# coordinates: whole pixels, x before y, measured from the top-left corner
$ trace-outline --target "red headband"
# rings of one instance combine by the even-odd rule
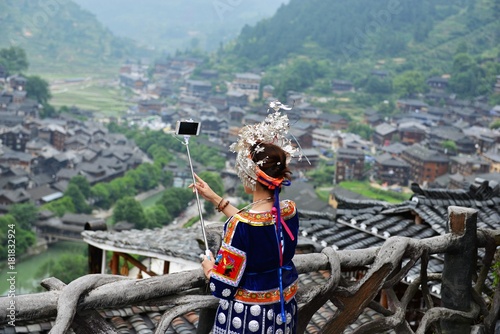
[[[258,167],[257,166],[256,171],[257,180],[267,187],[271,190],[273,190],[277,187],[281,187],[281,185],[285,179],[286,178],[275,178],[268,175],[264,172]]]

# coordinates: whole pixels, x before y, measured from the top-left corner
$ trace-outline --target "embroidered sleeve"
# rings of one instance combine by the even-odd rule
[[[215,261],[215,265],[212,272],[210,282],[210,288],[213,295],[219,298],[228,299],[232,299],[237,289],[246,267],[246,253],[230,244],[223,242],[221,248],[217,254]],[[232,240],[232,235],[227,234],[234,234],[237,224],[236,222],[232,221],[226,228],[224,240],[227,241]]]

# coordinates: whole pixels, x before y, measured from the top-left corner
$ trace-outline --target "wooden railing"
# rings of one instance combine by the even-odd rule
[[[500,243],[500,230],[477,230],[477,211],[465,208],[449,207],[449,234],[421,240],[402,237],[391,237],[379,248],[336,251],[328,247],[320,253],[296,255],[294,261],[300,274],[322,270],[330,271],[330,276],[323,285],[314,286],[305,291],[299,291],[297,298],[300,305],[298,333],[303,333],[315,312],[329,300],[338,307],[338,311],[321,329],[321,333],[341,333],[358,318],[365,308],[369,307],[380,313],[383,317],[364,324],[354,330],[355,334],[384,332],[391,329],[399,334],[414,333],[423,334],[428,332],[448,334],[475,333],[493,334],[500,307],[499,285],[486,296],[487,280],[497,247]],[[138,280],[115,275],[86,275],[66,285],[53,277],[45,280],[41,284],[50,291],[37,294],[15,296],[16,314],[16,323],[39,321],[57,317],[51,333],[65,333],[71,326],[78,333],[114,333],[114,329],[95,310],[126,307],[132,305],[171,306],[158,323],[155,333],[164,333],[174,318],[192,310],[201,309],[198,333],[208,333],[213,323],[213,311],[218,305],[218,299],[204,293],[205,282],[202,269],[188,271]],[[417,292],[422,294],[424,302],[423,314],[416,329],[412,329],[405,316],[408,305]],[[420,276],[408,284],[404,293],[398,295],[394,288],[418,262],[420,267]],[[435,254],[444,254],[444,269],[442,273],[430,273],[427,269],[429,258]],[[434,305],[435,301],[428,288],[429,281],[441,282],[441,305]],[[5,311],[9,305],[10,298],[0,298],[0,326],[5,326],[9,320]],[[366,267],[365,275],[357,281],[351,282],[343,277],[342,272],[354,271]],[[478,248],[484,249],[481,265],[477,266]],[[381,294],[386,303],[379,303]],[[212,235],[211,241],[221,240]]]

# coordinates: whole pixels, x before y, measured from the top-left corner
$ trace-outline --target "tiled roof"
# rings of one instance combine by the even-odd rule
[[[500,187],[498,182],[478,179],[467,190],[431,189],[423,189],[415,184],[411,187],[414,193],[410,200],[397,204],[392,204],[370,200],[360,200],[344,197],[338,193],[332,192],[338,204],[335,217],[332,221],[315,219],[307,220],[307,216],[301,220],[302,228],[302,236],[321,248],[329,246],[339,250],[376,247],[382,245],[386,239],[392,236],[403,236],[418,239],[428,238],[446,233],[449,206],[460,206],[478,210],[477,228],[496,229],[500,220]],[[442,272],[443,261],[438,257],[433,257],[429,264],[429,269],[434,272]],[[417,276],[416,268],[408,273],[406,280],[410,281]],[[431,288],[435,293],[439,293],[441,287],[437,285]]]
[[[82,234],[84,241],[94,244],[106,246],[110,246],[124,250],[129,250],[131,254],[135,252],[139,253],[144,252],[157,254],[158,258],[178,258],[194,262],[199,262],[199,256],[202,252],[197,240],[201,239],[202,233],[198,223],[190,228],[180,228],[174,224],[163,228],[137,230],[109,231],[84,231]]]

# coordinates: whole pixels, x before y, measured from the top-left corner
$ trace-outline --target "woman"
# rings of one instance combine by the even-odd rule
[[[276,144],[263,142],[258,142],[243,151],[251,154],[237,158],[237,171],[242,179],[247,193],[253,194],[253,202],[240,210],[231,205],[229,201],[218,195],[198,176],[194,186],[201,196],[215,205],[218,211],[229,217],[225,224],[222,246],[215,258],[211,255],[203,259],[202,266],[213,295],[221,299],[217,312],[213,333],[295,333],[297,325],[297,305],[295,299],[298,275],[292,261],[297,243],[299,221],[294,202],[288,200],[280,201],[279,194],[282,186],[290,184],[290,171],[287,166],[289,154]]]
[[[282,186],[290,185],[290,171],[286,165],[297,150],[286,136],[289,128],[288,116],[280,114],[280,109],[291,110],[278,101],[274,101],[269,105],[275,112],[268,115],[263,122],[243,127],[240,131],[238,141],[229,148],[237,153],[235,169],[247,192],[253,194],[253,202],[239,211],[226,200],[214,193],[204,181],[197,177],[197,182],[192,186],[207,200],[216,205],[217,210],[229,217],[225,224],[221,248],[215,258],[211,255],[203,260],[202,264],[205,274],[210,281],[210,288],[213,294],[221,299],[215,320],[214,333],[295,333],[297,324],[297,305],[295,299],[298,276],[292,261],[297,241],[299,223],[295,205],[292,201],[280,201],[279,196]]]

